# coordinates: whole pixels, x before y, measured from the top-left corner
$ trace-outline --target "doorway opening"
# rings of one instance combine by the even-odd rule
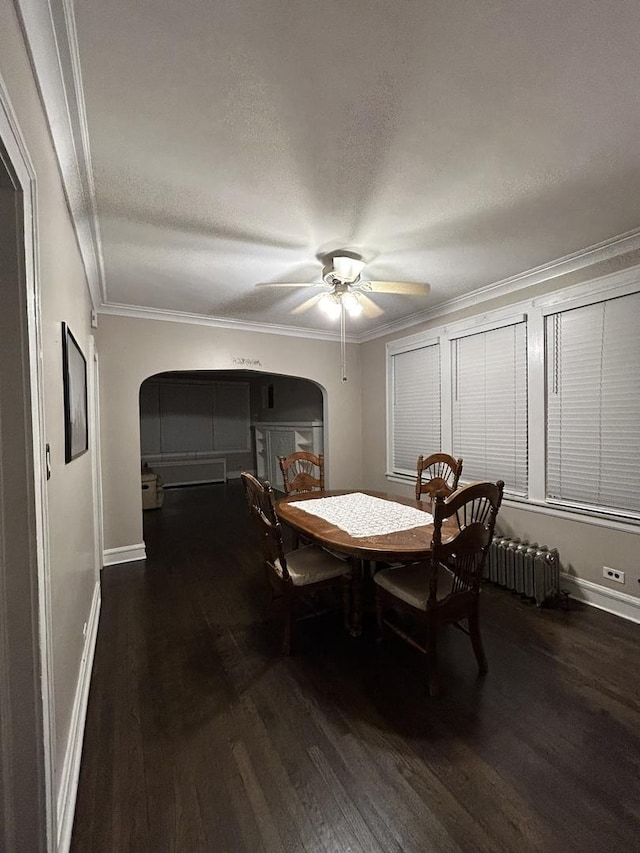
[[[52,843],[54,819],[52,806],[48,692],[48,639],[43,625],[44,578],[39,575],[43,564],[44,519],[45,511],[39,442],[40,430],[39,389],[38,370],[30,356],[30,343],[35,346],[35,314],[29,290],[33,283],[29,248],[31,237],[25,233],[25,206],[31,201],[23,195],[23,186],[30,185],[15,171],[18,164],[0,139],[0,334],[3,344],[3,356],[0,362],[0,800],[3,809],[0,824],[0,845],[1,849],[46,851]],[[5,128],[4,115],[0,109],[0,129]],[[15,141],[7,134],[6,143]]]
[[[275,489],[283,489],[277,457],[303,448],[314,453],[326,452],[324,436],[324,393],[322,388],[310,380],[295,377],[241,370],[218,371],[169,372],[152,376],[142,383],[140,393],[141,470],[152,488],[152,472],[164,488],[225,482],[239,478],[242,471],[248,470],[271,482]],[[143,495],[150,509],[153,502],[143,481]],[[158,496],[155,503],[160,507],[162,498]]]

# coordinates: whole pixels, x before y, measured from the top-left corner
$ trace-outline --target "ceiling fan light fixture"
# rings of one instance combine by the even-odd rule
[[[320,306],[325,313],[332,319],[336,319],[340,317],[342,309],[340,299],[333,294],[325,294],[320,301]]]
[[[357,295],[351,292],[345,292],[341,297],[343,306],[351,316],[356,316],[362,312],[362,307],[359,302]]]

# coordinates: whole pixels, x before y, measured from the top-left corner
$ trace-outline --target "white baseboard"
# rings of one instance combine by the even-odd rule
[[[640,623],[640,598],[582,579],[561,572],[560,579],[561,588],[567,589],[571,597],[577,600],[634,622]]]
[[[146,559],[146,550],[144,542],[136,545],[117,547],[118,548],[105,549],[103,556],[103,567],[129,562],[137,561]]]
[[[73,706],[65,756],[61,774],[57,800],[57,853],[68,853],[71,841],[86,717],[92,668],[97,635],[101,599],[99,581],[94,590]]]

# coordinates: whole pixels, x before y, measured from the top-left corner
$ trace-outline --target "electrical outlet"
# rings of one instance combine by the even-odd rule
[[[625,583],[625,572],[618,570],[603,565],[603,577],[610,580],[623,584]]]

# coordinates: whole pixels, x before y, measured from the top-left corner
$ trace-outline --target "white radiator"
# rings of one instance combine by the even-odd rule
[[[548,600],[560,596],[559,581],[560,563],[558,550],[518,539],[496,535],[493,540],[485,563],[484,578],[535,600],[538,607]]]
[[[196,454],[173,455],[148,455],[143,457],[142,461],[147,463],[151,469],[161,477],[165,486],[192,485],[198,484],[226,482],[226,458],[215,457]]]

